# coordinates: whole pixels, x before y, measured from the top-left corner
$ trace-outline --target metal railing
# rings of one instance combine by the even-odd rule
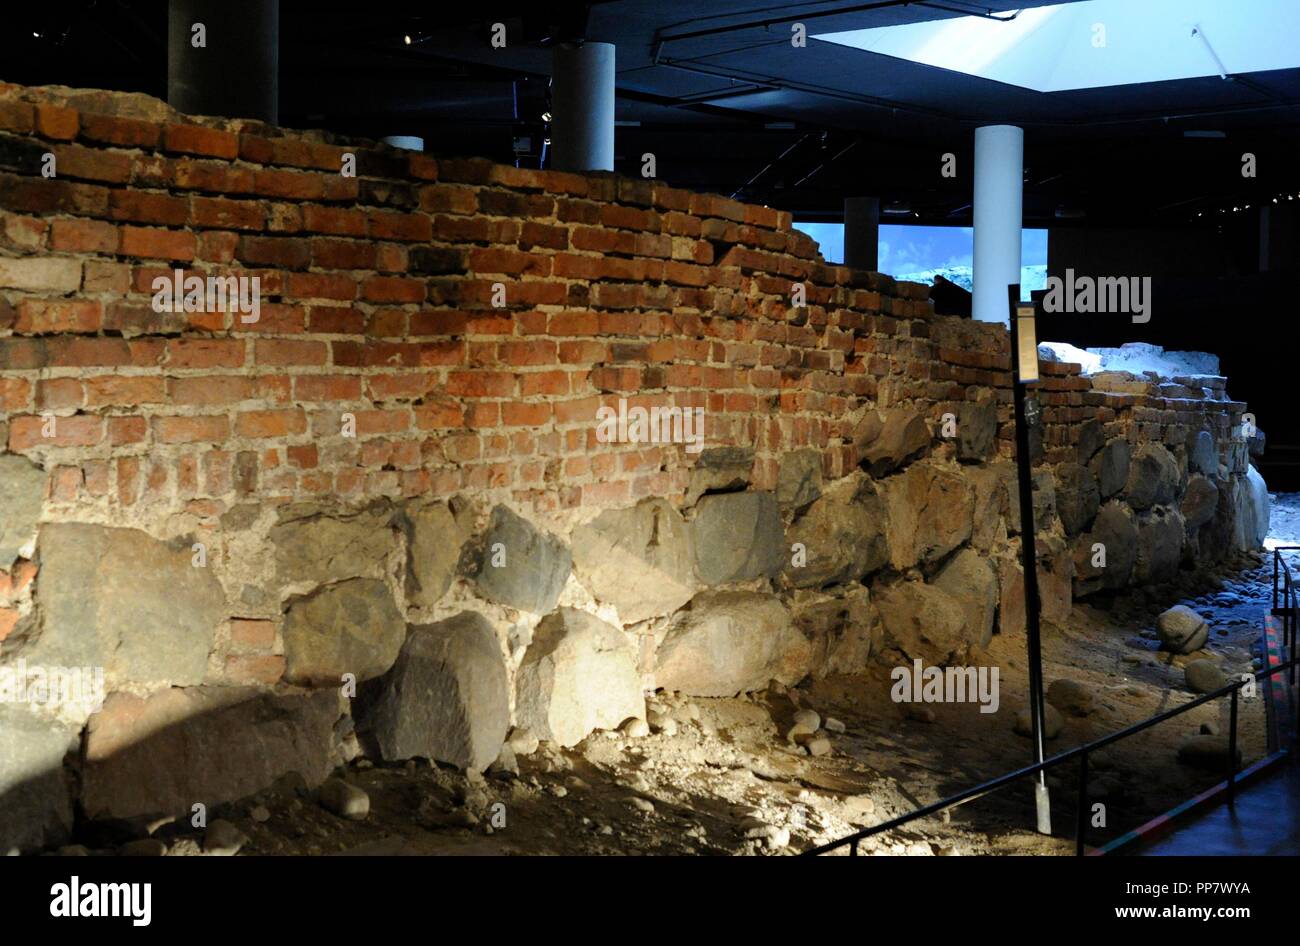
[[[1277,546],[1273,549],[1272,586],[1272,613],[1282,617],[1283,625],[1283,639],[1288,654],[1292,657],[1289,683],[1294,686],[1296,682],[1295,665],[1297,625],[1297,616],[1300,611],[1300,592],[1293,578],[1290,567],[1284,560],[1281,553],[1291,551],[1300,551],[1300,545]],[[1279,580],[1281,584],[1283,605],[1279,608]]]
[[[803,852],[803,856],[815,856],[848,847],[851,855],[858,856],[860,844],[864,839],[896,829],[913,821],[939,813],[1075,759],[1079,759],[1076,834],[1076,855],[1084,855],[1087,828],[1089,757],[1092,753],[1226,695],[1230,696],[1230,716],[1226,770],[1226,795],[1230,805],[1234,798],[1238,771],[1237,744],[1238,703],[1241,689],[1253,680],[1267,679],[1282,671],[1289,671],[1291,684],[1295,683],[1297,666],[1295,643],[1300,604],[1300,586],[1294,581],[1290,567],[1281,557],[1281,552],[1300,550],[1300,546],[1286,546],[1273,549],[1274,588],[1273,613],[1282,615],[1288,661],[1264,668],[1182,705],[1149,718],[1124,729],[995,778],[897,817]],[[1297,717],[1292,733],[1293,746],[1300,734],[1300,699],[1296,699]],[[1279,587],[1282,592],[1283,606],[1278,605]]]

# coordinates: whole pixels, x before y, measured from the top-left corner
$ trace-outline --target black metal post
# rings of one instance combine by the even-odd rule
[[[1020,364],[1020,328],[1017,307],[1020,302],[1020,284],[1011,284],[1008,289],[1017,465],[1022,544],[1030,699],[1031,736],[1033,742],[1035,764],[1044,762],[1044,719],[1040,632],[1040,597],[1037,579],[1036,526],[1033,509],[1031,461],[1029,441],[1029,420],[1026,409],[1026,382],[1021,380],[1027,366]],[[1050,834],[1050,805],[1044,771],[1040,769],[1035,787],[1038,827],[1039,833]],[[1028,376],[1037,379],[1036,363]]]
[[[1278,575],[1279,563],[1278,561],[1280,553],[1275,549],[1273,553],[1272,570],[1272,610],[1276,614],[1278,606]]]
[[[1235,778],[1237,767],[1237,731],[1239,686],[1231,690],[1230,715],[1230,727],[1228,760],[1227,799],[1230,806],[1234,804],[1235,794]]]
[[[1085,750],[1080,756],[1079,778],[1078,785],[1078,803],[1076,837],[1076,856],[1083,856],[1085,852],[1085,841],[1087,821],[1088,754]]]

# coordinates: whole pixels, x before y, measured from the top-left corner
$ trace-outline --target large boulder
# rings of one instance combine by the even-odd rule
[[[635,646],[623,631],[587,613],[563,607],[540,622],[516,676],[516,723],[527,729],[537,738],[553,741],[564,747],[575,745],[596,729],[614,730],[629,718],[644,718],[645,709]]]
[[[1093,690],[1087,685],[1079,681],[1067,678],[1061,678],[1054,681],[1048,688],[1046,694],[1046,701],[1056,707],[1060,712],[1079,717],[1086,717],[1092,712],[1094,703]]]
[[[999,597],[997,575],[988,560],[974,550],[967,548],[958,552],[945,564],[931,582],[935,587],[945,592],[959,603],[965,617],[964,638],[985,647],[991,642]]]
[[[1073,544],[1074,574],[1074,595],[1080,597],[1105,589],[1115,590],[1128,585],[1137,559],[1138,531],[1133,514],[1125,505],[1117,501],[1111,501],[1102,506],[1094,520],[1091,531],[1076,538]]]
[[[854,428],[853,438],[860,464],[872,477],[879,478],[903,466],[928,452],[932,441],[932,434],[924,418],[915,411],[903,408],[894,408],[881,413],[869,409]]]
[[[392,668],[380,678],[368,682],[360,690],[354,712],[359,732],[371,738],[385,761],[398,761],[417,757],[435,760],[466,770],[482,771],[497,758],[510,723],[510,697],[508,677],[502,648],[490,622],[478,612],[462,612],[447,620],[412,628]]]
[[[785,562],[782,525],[778,503],[772,492],[750,492],[713,494],[704,496],[697,505],[691,529],[694,544],[696,573],[703,584],[712,585],[776,576]]]
[[[1265,482],[1253,465],[1248,465],[1246,475],[1240,478],[1235,523],[1235,547],[1246,551],[1261,548],[1268,532],[1270,519],[1270,500]]]
[[[407,606],[415,608],[428,608],[434,606],[450,588],[456,574],[463,546],[472,531],[468,509],[443,502],[435,502],[421,499],[407,503],[399,520],[407,538],[407,557],[404,581],[404,590]]]
[[[1011,491],[1007,485],[1015,478],[1015,466],[1004,462],[971,467],[965,474],[973,493],[973,524],[970,542],[973,547],[986,552],[1007,538],[1008,532],[1006,519],[1010,508]]]
[[[1177,461],[1162,444],[1146,443],[1139,446],[1132,456],[1125,491],[1125,497],[1130,506],[1137,511],[1144,511],[1155,505],[1163,505],[1172,502],[1175,497],[1180,477]]]
[[[1100,497],[1103,501],[1119,493],[1125,486],[1129,477],[1131,462],[1131,448],[1127,441],[1121,438],[1112,438],[1089,460],[1089,469],[1097,479]]]
[[[1209,632],[1208,624],[1196,611],[1184,605],[1177,605],[1159,614],[1156,623],[1158,636],[1164,649],[1177,653],[1191,653],[1203,647],[1208,640]]]
[[[823,482],[822,473],[822,454],[820,450],[809,448],[783,454],[780,459],[778,475],[777,500],[782,510],[797,510],[816,500],[822,493]]]
[[[570,549],[557,537],[539,530],[531,523],[505,506],[498,505],[493,509],[486,532],[477,543],[471,543],[462,558],[464,571],[475,582],[481,595],[493,602],[533,614],[548,614],[554,609],[571,571],[572,561]]]
[[[978,462],[989,458],[996,449],[998,426],[998,406],[995,400],[988,399],[980,401],[964,401],[958,409],[957,422],[956,455],[959,460],[969,462]]]
[[[966,634],[967,616],[960,601],[938,587],[917,581],[903,581],[877,593],[876,602],[886,636],[886,644],[902,652],[909,661],[919,658],[931,666],[961,662],[973,641]]]
[[[1228,679],[1216,661],[1206,658],[1190,661],[1184,668],[1185,683],[1188,689],[1194,692],[1203,694],[1213,692],[1227,685]]]
[[[812,646],[812,671],[814,676],[821,677],[833,674],[851,674],[864,672],[870,658],[881,649],[883,642],[883,627],[868,588],[859,584],[844,586],[835,596],[809,591],[796,591],[792,601],[792,614],[796,626]]]
[[[1218,479],[1219,461],[1218,450],[1213,436],[1207,429],[1189,433],[1186,444],[1189,473],[1200,474],[1213,479]]]
[[[1060,711],[1053,704],[1045,702],[1043,706],[1042,724],[1043,728],[1043,739],[1050,740],[1057,738],[1060,734],[1065,721]],[[1026,707],[1018,712],[1014,720],[1013,729],[1017,734],[1028,737],[1032,737],[1033,731],[1033,725],[1030,713],[1030,708]]]
[[[785,548],[803,547],[799,559],[792,553],[790,562],[786,567],[786,575],[795,587],[806,588],[856,581],[885,565],[888,560],[885,507],[870,480],[858,473],[836,483],[792,523],[786,535]]]
[[[79,745],[78,732],[31,710],[29,706],[18,703],[0,703],[0,854],[16,849],[25,854],[65,840],[73,825],[73,804],[64,764],[64,757]]]
[[[280,777],[297,772],[311,789],[323,782],[337,761],[333,755],[333,732],[340,715],[338,691],[324,690],[309,694],[275,694],[249,687],[191,687],[164,689],[146,698],[123,692],[111,694],[100,712],[92,716],[86,729],[81,801],[89,819],[152,817],[170,815],[188,818],[195,802],[211,807],[243,798],[270,787]]]
[[[279,521],[271,529],[268,536],[274,548],[277,577],[282,586],[303,581],[318,585],[355,577],[379,578],[384,574],[387,557],[396,547],[397,536],[392,509],[384,501],[363,509],[348,513],[334,513],[312,504],[283,507]]]
[[[203,681],[216,628],[229,617],[223,591],[210,566],[195,566],[191,537],[162,542],[139,530],[53,522],[40,528],[39,547],[41,563],[37,596],[42,616],[42,633],[25,655],[28,663],[72,667],[103,667],[109,689],[120,683],[166,683],[188,687]]]
[[[290,600],[283,621],[283,636],[286,664],[285,679],[293,683],[314,686],[335,686],[343,680],[345,674],[353,674],[357,683],[379,676],[392,666],[406,636],[406,625],[383,582],[372,579],[350,579]]]
[[[1026,631],[1026,607],[1023,569],[1018,556],[1008,553],[999,556],[996,560],[999,594],[999,604],[997,616],[997,631],[1003,634],[1020,634]]]
[[[1037,533],[1050,529],[1057,518],[1057,490],[1055,474],[1048,468],[1033,472],[1031,479],[1031,497],[1034,520]],[[1006,481],[1008,510],[1007,522],[1009,533],[1019,534],[1021,530],[1021,521],[1018,477],[1014,475]]]
[[[1100,507],[1100,493],[1095,476],[1083,465],[1076,463],[1064,463],[1055,468],[1056,486],[1055,495],[1057,512],[1067,535],[1075,535],[1089,528]]]
[[[35,535],[47,488],[48,473],[24,457],[14,454],[0,454],[0,570],[9,570],[19,554],[19,550]]]
[[[1105,444],[1105,435],[1103,427],[1099,420],[1093,418],[1083,423],[1079,428],[1077,447],[1077,461],[1083,464],[1087,465],[1097,453]]]
[[[974,500],[970,487],[960,474],[929,463],[920,463],[878,485],[887,511],[887,537],[891,565],[900,570],[941,559],[970,538],[972,533]]]
[[[1186,529],[1181,514],[1175,510],[1167,507],[1156,507],[1151,513],[1139,519],[1138,526],[1137,556],[1134,569],[1134,580],[1140,584],[1160,583],[1171,580],[1177,576]]]
[[[1072,610],[1074,565],[1068,546],[1058,535],[1040,534],[1037,538],[1037,577],[1042,621],[1059,626],[1067,625]],[[999,590],[998,630],[1003,633],[1022,634],[1026,628],[1024,575],[1019,554],[1004,554],[997,559]]]
[[[744,490],[750,483],[754,460],[753,448],[734,446],[725,446],[707,449],[701,452],[692,471],[683,504],[689,507],[696,503],[700,497],[708,493]]]
[[[1186,489],[1180,504],[1180,510],[1188,530],[1196,530],[1212,520],[1216,511],[1219,498],[1219,489],[1211,479],[1200,473],[1194,473],[1189,477]]]
[[[593,520],[574,529],[571,538],[575,574],[597,600],[614,605],[623,623],[630,624],[673,612],[689,600],[697,586],[692,565],[694,553],[690,529],[677,511],[663,499],[653,498],[630,508],[605,510]]]
[[[743,591],[706,591],[696,595],[688,608],[674,617],[656,653],[655,681],[658,686],[695,696],[722,697],[765,688],[771,680],[793,685],[809,672],[813,652],[808,642],[793,625],[789,611],[774,596]]]

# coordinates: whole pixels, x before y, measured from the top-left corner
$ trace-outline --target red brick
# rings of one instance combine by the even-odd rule
[[[310,231],[351,236],[366,236],[368,221],[366,213],[358,210],[314,205],[308,205],[303,208],[303,227]]]
[[[236,419],[235,431],[239,436],[256,439],[276,438],[305,432],[307,427],[305,414],[300,410],[265,410],[240,413]]]
[[[174,182],[178,188],[197,190],[226,195],[252,193],[254,188],[254,172],[249,169],[234,167],[222,162],[181,159],[175,162]]]
[[[515,366],[550,364],[556,363],[557,349],[556,343],[551,341],[537,340],[533,341],[503,342],[499,345],[499,359],[503,364]]]
[[[239,155],[239,140],[237,135],[231,132],[194,125],[172,124],[167,126],[164,132],[164,149],[168,151],[232,159]]]
[[[369,223],[369,234],[372,239],[391,239],[416,242],[426,242],[432,239],[432,219],[422,214],[409,214],[375,211],[370,214]]]
[[[32,133],[35,126],[35,109],[30,103],[16,101],[0,102],[0,129],[26,134]]]
[[[328,299],[348,301],[355,299],[357,292],[357,283],[353,277],[334,274],[310,273],[290,273],[288,280],[288,287],[286,295],[293,298],[308,299]]]
[[[423,281],[399,277],[372,276],[363,282],[361,288],[362,298],[372,302],[414,303],[423,302],[426,297],[426,287]]]
[[[154,376],[101,375],[86,378],[85,383],[87,405],[91,407],[110,406],[134,406],[152,403],[161,403],[165,400],[163,378]]]
[[[190,222],[195,226],[212,228],[242,230],[261,230],[265,224],[266,216],[263,205],[255,201],[239,201],[216,198],[196,197],[191,198],[190,211]]]
[[[209,416],[161,416],[153,418],[153,429],[155,438],[161,443],[196,443],[200,442],[217,443],[225,441],[229,435],[229,420],[223,415]]]
[[[318,174],[295,171],[263,169],[255,172],[254,181],[254,192],[263,195],[288,199],[309,200],[318,200],[325,196],[324,176]]]
[[[272,339],[257,339],[254,357],[255,363],[261,365],[322,365],[326,363],[328,355],[328,347],[326,343],[319,341]]]
[[[81,382],[74,378],[39,379],[36,384],[35,397],[35,408],[40,411],[82,407],[84,401],[84,392]]]
[[[185,226],[189,217],[188,203],[186,199],[151,192],[118,190],[111,193],[109,203],[109,214],[111,219],[176,227]]]
[[[120,252],[125,255],[153,258],[191,261],[195,256],[196,243],[194,234],[184,231],[177,231],[127,226],[122,229]]]
[[[310,242],[313,265],[327,269],[374,269],[377,258],[377,249],[373,243],[334,239],[314,238]]]
[[[552,412],[552,405],[546,402],[534,403],[528,403],[514,401],[501,404],[501,415],[502,423],[506,426],[538,426],[546,424],[551,420]]]
[[[305,269],[311,261],[311,252],[309,243],[305,240],[292,238],[258,237],[246,236],[241,238],[236,257],[244,263],[294,269]]]
[[[54,502],[67,503],[75,501],[80,491],[82,483],[82,475],[80,467],[70,466],[60,466],[54,470],[49,482],[49,499]]]
[[[349,375],[299,375],[294,382],[294,396],[296,400],[313,401],[325,401],[334,400],[345,401],[361,399],[361,377]]]
[[[167,379],[167,400],[176,405],[208,405],[229,404],[253,398],[255,393],[255,379],[238,376],[204,376]]]
[[[85,334],[97,332],[102,324],[102,304],[94,301],[24,299],[19,303],[15,331],[25,334],[81,333]]]
[[[24,409],[28,406],[32,392],[30,383],[26,379],[10,377],[11,378],[0,378],[0,411],[11,413]]]
[[[59,140],[71,140],[76,137],[79,129],[79,118],[77,109],[45,104],[36,107],[36,131],[44,137]]]
[[[104,418],[85,415],[74,415],[65,417],[17,416],[11,420],[9,433],[9,449],[17,453],[35,447],[83,447],[92,446],[102,441],[104,433]],[[53,435],[48,437],[43,434],[48,421],[53,423]]]
[[[158,124],[135,119],[104,115],[82,113],[80,124],[80,133],[83,138],[101,143],[129,147],[155,148],[160,140],[161,129]]]
[[[237,339],[218,339],[185,338],[168,340],[166,344],[167,366],[174,368],[193,368],[238,367],[244,365],[245,349],[244,341]]]
[[[473,371],[451,371],[448,376],[446,387],[448,393],[455,396],[478,397],[512,397],[515,392],[515,375],[507,372]]]
[[[269,651],[274,645],[276,637],[275,624],[269,620],[233,618],[230,623],[230,642],[232,650],[247,652]]]
[[[291,445],[286,448],[286,456],[290,464],[302,469],[311,469],[317,467],[319,460],[317,445],[312,444],[306,445]]]
[[[51,223],[50,236],[50,249],[57,251],[114,254],[117,250],[119,239],[118,228],[108,223],[100,221],[64,218],[55,220]]]
[[[274,684],[280,680],[286,668],[286,658],[282,655],[260,654],[232,654],[227,656],[225,666],[225,678],[231,682],[268,685]]]

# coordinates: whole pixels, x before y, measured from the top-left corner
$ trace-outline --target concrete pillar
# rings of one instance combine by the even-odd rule
[[[852,268],[878,272],[879,216],[879,199],[871,197],[851,197],[844,200],[844,264]]]
[[[974,222],[972,315],[975,320],[1008,323],[1007,285],[1020,282],[1021,238],[1023,186],[1023,130],[1017,126],[995,125],[976,128],[975,135],[973,215]]]
[[[614,166],[615,68],[615,48],[613,44],[587,42],[580,45],[562,44],[555,47],[553,54],[551,139],[553,152],[552,167],[562,171],[612,171]]]
[[[168,103],[183,113],[254,119],[278,123],[278,62],[279,0],[171,0],[169,7],[168,48]],[[202,33],[194,28],[202,23]]]
[[[381,141],[393,147],[422,152],[424,149],[424,139],[418,136],[400,135],[383,137]]]

